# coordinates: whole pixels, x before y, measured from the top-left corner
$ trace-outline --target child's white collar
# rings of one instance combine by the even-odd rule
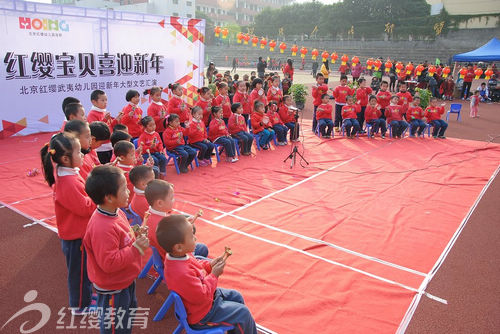
[[[160,101],[161,102],[153,101],[153,103],[158,105],[163,106],[163,103]]]
[[[58,164],[57,169],[57,174],[59,177],[73,175],[78,175],[79,173],[79,168],[77,167],[73,167],[75,168],[60,166]]]
[[[153,214],[160,216],[166,217],[168,213],[160,211],[153,209],[150,205],[149,207],[149,211],[152,215]]]
[[[94,110],[100,112],[106,112],[106,109],[102,109],[97,107],[93,105],[91,109],[92,110]]]
[[[146,191],[136,188],[134,185],[134,193],[141,195],[144,195],[144,192]]]

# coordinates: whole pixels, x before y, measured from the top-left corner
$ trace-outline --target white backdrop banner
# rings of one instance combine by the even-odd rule
[[[108,109],[114,117],[126,104],[125,93],[132,88],[140,93],[156,84],[165,88],[171,83],[178,82],[184,86],[188,104],[192,104],[196,98],[196,90],[203,85],[205,20],[159,16],[26,2],[13,0],[0,0],[0,43],[1,47],[0,90],[4,99],[4,108],[0,109],[1,128],[0,138],[5,138],[15,134],[22,135],[45,131],[59,130],[64,119],[61,103],[64,98],[70,96],[79,98],[88,113],[91,107],[90,94],[94,89],[104,90],[108,97]],[[141,98],[141,107],[145,113],[149,103],[149,98]],[[163,98],[168,100],[168,94],[164,93]]]

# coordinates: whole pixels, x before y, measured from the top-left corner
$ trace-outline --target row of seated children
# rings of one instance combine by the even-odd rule
[[[74,315],[85,315],[90,307],[93,289],[97,292],[97,304],[100,310],[99,317],[101,333],[131,333],[129,317],[137,306],[135,280],[141,269],[142,256],[149,245],[150,236],[131,233],[131,228],[124,214],[120,209],[128,206],[130,192],[127,188],[127,181],[122,170],[112,165],[96,166],[90,173],[85,182],[78,170],[83,164],[83,155],[80,141],[74,133],[64,132],[56,134],[40,151],[44,175],[47,182],[53,189],[57,224],[68,269],[68,286],[70,306]],[[220,315],[220,320],[234,325],[245,333],[256,333],[255,323],[240,294],[236,291],[217,289],[217,278],[223,271],[226,261],[221,257],[208,261],[198,261],[189,254],[196,251],[193,226],[182,216],[165,217],[173,202],[173,188],[163,180],[152,181],[153,175],[152,166],[137,166],[129,174],[135,185],[134,193],[138,195],[144,187],[145,196],[151,206],[150,211],[160,217],[157,231],[158,248],[170,252],[166,258],[165,275],[169,287],[181,295],[184,301],[190,324],[197,326],[206,326],[219,320],[213,313]],[[186,239],[188,232],[178,234],[180,223],[190,227],[189,235],[190,239]],[[119,312],[123,317],[112,319],[112,312]],[[203,255],[208,255],[207,247],[201,247]],[[193,267],[201,269],[194,274]],[[201,292],[211,290],[212,295]],[[130,142],[120,141],[115,145]]]

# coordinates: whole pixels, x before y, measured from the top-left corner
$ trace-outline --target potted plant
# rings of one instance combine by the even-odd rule
[[[297,107],[298,108],[303,109],[305,104],[306,98],[308,94],[307,89],[306,91],[306,86],[302,84],[294,84],[290,87],[289,91],[292,96],[293,100],[294,100]]]
[[[430,93],[432,92],[427,89],[416,88],[415,91],[416,91],[415,96],[419,96],[421,101],[420,106],[424,109],[429,105],[430,99],[432,94]]]

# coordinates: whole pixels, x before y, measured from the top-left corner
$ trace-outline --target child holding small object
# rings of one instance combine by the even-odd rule
[[[143,95],[150,95],[152,102],[149,106],[147,110],[147,115],[152,117],[156,125],[156,130],[161,138],[162,134],[164,130],[164,120],[167,115],[167,108],[162,101],[161,97],[162,91],[162,87],[155,86],[145,91]]]
[[[446,139],[444,134],[448,126],[446,122],[441,119],[441,117],[444,113],[444,109],[445,103],[442,103],[438,108],[437,103],[437,98],[431,97],[430,101],[430,105],[426,108],[425,112],[425,116],[427,120],[427,122],[433,126],[433,134],[432,134],[434,138]]]
[[[424,112],[420,106],[420,97],[416,96],[415,97],[410,106],[406,114],[406,118],[408,122],[411,126],[410,137],[415,137],[416,131],[419,137],[425,129],[428,124],[422,119],[424,116]]]
[[[334,126],[333,119],[336,116],[333,110],[333,106],[329,102],[330,98],[328,94],[323,94],[321,98],[321,104],[317,107],[316,112],[316,116],[319,128],[319,131],[322,137],[327,139],[331,138],[332,131]]]
[[[196,151],[192,148],[185,144],[184,135],[185,130],[181,126],[180,119],[178,115],[174,114],[170,114],[166,121],[169,124],[164,127],[166,128],[163,134],[164,143],[167,150],[174,152],[179,156],[179,168],[181,173],[188,173],[188,167],[196,155]]]
[[[119,141],[114,147],[114,154],[116,158],[115,162],[117,167],[122,170],[126,178],[127,183],[127,187],[129,191],[129,193],[133,193],[133,185],[130,181],[129,177],[129,173],[136,164],[137,160],[136,159],[136,154],[134,145],[130,142],[124,141]],[[128,197],[130,204],[131,197],[132,196]]]
[[[188,141],[190,146],[198,150],[199,150],[198,156],[199,166],[207,166],[211,164],[211,155],[215,147],[214,144],[207,139],[207,133],[205,125],[203,121],[203,109],[197,105],[192,110],[192,120],[186,130],[188,137]]]
[[[202,115],[203,115],[202,119],[204,124],[209,124],[210,119],[211,115],[212,99],[213,99],[212,92],[209,87],[203,87],[198,90],[199,98],[195,106],[199,106],[202,110]]]
[[[132,198],[130,203],[130,207],[134,213],[140,216],[141,219],[144,219],[144,214],[149,209],[149,205],[145,196],[145,190],[148,183],[155,179],[155,175],[151,166],[142,165],[140,166],[136,166],[129,172],[129,176],[130,182],[134,185],[133,192],[128,196]]]
[[[122,110],[123,115],[121,123],[127,126],[130,134],[133,139],[137,138],[141,135],[142,131],[141,122],[143,112],[139,105],[140,99],[140,95],[138,91],[134,90],[129,90],[126,94],[126,100],[128,103]]]
[[[366,123],[371,125],[371,133],[367,133],[369,137],[373,138],[375,133],[377,133],[380,127],[381,133],[381,138],[385,140],[385,135],[387,130],[386,123],[385,119],[381,118],[382,113],[381,112],[380,107],[377,103],[377,99],[375,95],[371,95],[369,99],[369,103],[365,110],[365,119]]]
[[[102,312],[99,316],[100,327],[101,333],[131,333],[131,328],[133,313],[137,306],[137,301],[135,291],[135,280],[141,270],[141,257],[149,246],[146,229],[138,227],[137,232],[132,231],[124,213],[118,209],[127,206],[129,194],[127,187],[127,182],[121,170],[113,166],[98,166],[90,174],[86,182],[85,189],[97,207],[89,222],[83,241],[88,255],[88,261],[87,265],[89,277],[97,293],[97,305]]]
[[[334,125],[337,132],[340,132],[340,128],[342,124],[342,109],[347,103],[347,97],[354,95],[354,89],[351,89],[347,84],[347,75],[341,75],[340,80],[340,86],[337,86],[333,91],[333,95],[335,99],[335,116]]]
[[[213,101],[213,105],[221,107],[223,112],[223,120],[227,126],[229,118],[232,114],[231,109],[231,103],[228,94],[228,87],[227,83],[223,82],[221,82],[218,86],[219,94]]]
[[[288,131],[288,127],[285,126],[279,115],[278,110],[278,106],[275,101],[270,102],[267,114],[269,118],[272,125],[272,129],[275,131],[278,143],[279,146],[283,146],[287,145],[286,139]]]
[[[282,104],[283,94],[279,86],[280,86],[280,78],[277,76],[273,76],[271,80],[272,80],[272,85],[269,87],[267,95],[267,99],[269,103],[274,101],[278,107]]]
[[[246,156],[251,155],[251,150],[253,143],[253,137],[248,131],[246,120],[242,114],[243,112],[243,106],[238,102],[232,104],[231,108],[233,113],[229,119],[228,125],[228,129],[231,136],[238,139],[240,143],[241,150],[241,154]]]
[[[144,129],[142,133],[138,139],[138,146],[142,148],[144,164],[150,156],[153,160],[155,165],[160,169],[160,173],[164,178],[166,175],[166,164],[167,160],[163,151],[163,143],[161,139],[159,134],[155,131],[156,127],[156,124],[154,120],[151,116],[146,116],[140,121]]]
[[[392,131],[392,138],[402,138],[403,133],[409,125],[404,121],[403,116],[402,106],[398,104],[400,98],[396,95],[391,97],[390,105],[386,108],[385,113],[387,119],[387,123],[391,125]]]
[[[386,120],[385,110],[389,105],[391,101],[391,93],[387,90],[389,85],[387,81],[382,81],[380,85],[380,90],[376,93],[377,99],[377,103],[380,105],[381,109],[382,116],[381,117]]]
[[[193,233],[192,226],[183,215],[172,215],[161,220],[158,224],[156,235],[158,242],[168,253],[165,260],[165,279],[168,287],[180,295],[186,310],[189,325],[195,329],[209,328],[214,324],[227,323],[233,325],[236,333],[253,334],[257,333],[255,321],[245,304],[242,296],[239,291],[217,288],[218,277],[223,273],[228,253],[209,261],[205,260],[197,260],[189,254],[194,251],[196,238]]]
[[[244,119],[245,117],[245,122],[248,122],[249,117],[252,111],[252,108],[247,90],[248,89],[245,81],[238,81],[237,84],[237,89],[233,97],[233,103],[239,103],[241,104],[243,108],[243,112],[242,112]]]
[[[280,117],[284,123],[285,127],[286,125],[290,131],[290,140],[293,142],[298,141],[299,133],[299,122],[296,123],[295,114],[298,109],[293,106],[293,101],[290,95],[285,95],[283,99],[283,103],[279,110]],[[297,116],[298,119],[298,113]]]
[[[182,127],[186,127],[186,123],[189,119],[189,109],[184,101],[183,94],[183,87],[178,83],[168,85],[171,90],[173,94],[168,103],[168,110],[169,114],[176,114],[179,118],[179,125]]]
[[[69,133],[58,133],[51,138],[50,142],[43,147],[40,152],[45,180],[53,189],[56,220],[58,229],[58,235],[61,240],[62,250],[65,256],[68,272],[68,281],[69,304],[73,315],[82,315],[87,312],[86,308],[91,305],[92,285],[87,275],[87,255],[82,246],[82,241],[90,218],[96,207],[85,191],[85,182],[79,174],[78,170],[81,166],[83,157],[79,141],[75,136]],[[54,162],[56,166],[54,171]]]
[[[351,96],[347,96],[346,99],[347,105],[342,107],[341,114],[345,128],[347,139],[351,139],[355,138],[356,133],[360,132],[361,130],[359,123],[357,119],[357,114],[360,109],[359,105],[354,104],[354,98]]]
[[[209,126],[208,137],[212,142],[223,146],[225,150],[226,154],[226,162],[234,162],[238,161],[236,154],[235,144],[233,139],[230,135],[226,125],[222,119],[223,115],[222,109],[215,105],[212,109],[212,120]]]
[[[270,141],[272,140],[274,135],[274,131],[271,126],[271,123],[268,116],[264,114],[265,109],[263,103],[259,101],[255,101],[253,114],[251,116],[251,123],[254,135],[256,134],[260,134],[259,144],[264,150],[268,150]]]
[[[150,241],[150,245],[155,247],[158,251],[163,260],[165,258],[166,252],[158,243],[156,236],[156,232],[158,223],[161,219],[170,215],[174,204],[174,189],[172,184],[162,180],[154,180],[147,184],[144,194],[149,205],[149,216],[142,224],[148,226],[148,238]],[[207,258],[209,253],[208,247],[202,243],[196,243],[193,255]],[[193,225],[193,234],[195,233],[196,229],[194,224],[197,218],[201,216],[203,212],[200,210],[196,215],[189,218],[188,221]]]

